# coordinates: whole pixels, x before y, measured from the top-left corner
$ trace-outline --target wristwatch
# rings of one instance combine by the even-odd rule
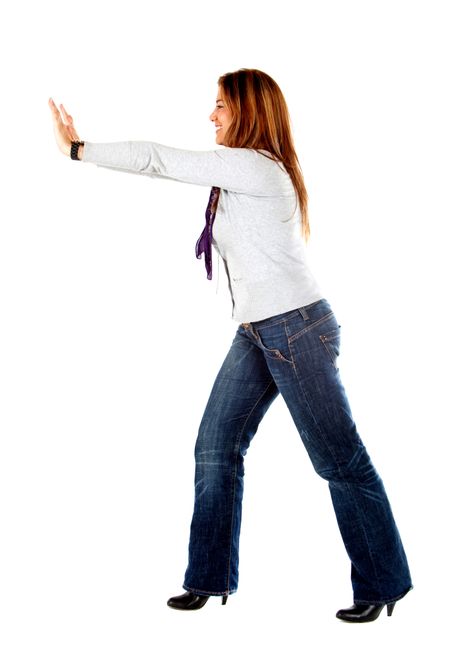
[[[71,143],[71,147],[70,156],[72,160],[79,160],[78,155],[78,149],[80,145],[84,145],[84,141],[72,141]]]

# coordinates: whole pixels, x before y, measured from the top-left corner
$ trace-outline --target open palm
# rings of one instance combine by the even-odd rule
[[[48,102],[53,116],[53,127],[56,140],[58,147],[65,155],[70,156],[71,142],[80,140],[73,124],[73,118],[66,111],[62,103],[60,106],[60,111],[52,99],[51,97]]]

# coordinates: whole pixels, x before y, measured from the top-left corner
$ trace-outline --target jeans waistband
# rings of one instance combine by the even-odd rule
[[[304,320],[308,320],[308,309],[318,305],[320,303],[330,306],[328,302],[325,298],[321,298],[321,299],[304,306],[264,319],[254,322],[240,324],[245,328],[253,327],[255,329],[260,329],[283,322],[301,314]]]

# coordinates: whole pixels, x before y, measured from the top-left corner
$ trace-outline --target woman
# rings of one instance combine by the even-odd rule
[[[211,242],[225,264],[233,307],[232,318],[240,324],[215,381],[200,424],[195,449],[195,499],[189,543],[189,558],[181,595],[168,599],[168,605],[179,610],[200,609],[212,595],[221,596],[223,605],[238,586],[238,554],[243,490],[244,456],[264,414],[280,392],[285,401],[317,473],[327,481],[343,541],[350,558],[354,605],[335,614],[338,618],[351,622],[375,621],[385,605],[390,616],[396,602],[412,588],[408,563],[383,484],[371,461],[356,428],[337,366],[340,344],[340,325],[307,265],[304,244],[309,236],[306,188],[293,143],[287,106],[280,88],[272,78],[258,69],[241,69],[219,77],[217,103],[209,119],[216,125],[216,143],[224,149],[207,151],[187,151],[145,141],[106,143],[80,142],[71,118],[61,104],[61,114],[50,98],[56,140],[64,155],[103,167],[212,187],[206,215],[206,225],[196,245],[197,258],[204,254],[208,279],[212,277]]]

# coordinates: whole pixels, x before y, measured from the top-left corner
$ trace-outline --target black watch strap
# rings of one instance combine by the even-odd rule
[[[79,160],[78,155],[78,149],[80,145],[84,145],[84,141],[72,141],[71,144],[71,148],[70,155],[71,159],[75,160]]]

